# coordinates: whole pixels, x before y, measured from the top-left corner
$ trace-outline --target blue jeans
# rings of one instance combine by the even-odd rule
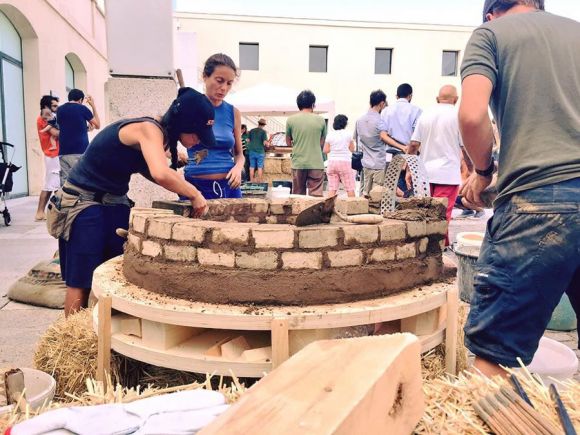
[[[185,176],[186,180],[197,188],[207,200],[225,198],[242,198],[242,193],[239,187],[234,189],[230,187],[226,179],[214,180],[195,178]],[[180,196],[180,200],[187,200],[188,198]]]
[[[465,328],[465,342],[468,349],[485,360],[510,367],[518,366],[517,357],[521,358],[525,364],[530,364],[552,315],[564,292],[568,293],[576,314],[580,313],[580,177],[566,182],[545,186],[515,194],[497,207],[492,218],[488,221],[486,234],[476,267],[475,292],[471,301],[471,309]]]

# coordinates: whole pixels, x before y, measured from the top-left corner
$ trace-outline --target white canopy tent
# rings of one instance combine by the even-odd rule
[[[297,96],[301,92],[294,89],[267,83],[263,83],[249,88],[244,89],[232,94],[226,98],[226,101],[233,105],[245,116],[288,116],[298,112],[296,101]],[[317,95],[314,113],[328,113],[330,119],[334,115],[335,109],[335,104],[332,99]]]

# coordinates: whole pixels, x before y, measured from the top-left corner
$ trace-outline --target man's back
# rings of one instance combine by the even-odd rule
[[[494,85],[491,104],[500,132],[502,144],[500,154],[498,186],[499,193],[498,202],[506,199],[509,194],[580,177],[580,23],[541,11],[504,16],[485,24],[475,31],[467,47],[462,68],[462,78],[476,73],[488,77]]]
[[[249,138],[248,136],[249,141],[247,145],[248,152],[261,153],[265,153],[264,145],[264,141],[267,141],[267,133],[261,128],[257,127],[249,131]]]
[[[87,130],[87,122],[93,118],[93,113],[86,107],[81,104],[69,102],[62,105],[58,108],[57,115],[60,131],[59,136],[60,144],[59,155],[79,154],[83,154],[89,144]]]
[[[383,111],[381,115],[387,127],[387,132],[390,136],[401,144],[406,145],[410,142],[413,131],[422,112],[420,108],[412,104],[404,98],[399,98],[394,104],[389,106]]]
[[[371,109],[357,121],[355,133],[356,139],[361,143],[363,154],[362,164],[364,168],[376,170],[384,169],[386,165],[386,144],[381,140],[380,135],[381,131],[386,131],[386,127],[379,113]]]
[[[293,145],[292,152],[292,169],[324,169],[324,166],[322,154],[321,139],[326,136],[326,125],[324,119],[320,116],[310,113],[304,113],[302,112],[291,116],[287,119],[286,128],[286,135],[292,138]]]
[[[426,168],[430,183],[450,185],[461,185],[460,167],[461,163],[461,143],[457,110],[453,104],[438,104],[424,111],[417,124],[412,140],[421,143],[421,152],[420,157]]]

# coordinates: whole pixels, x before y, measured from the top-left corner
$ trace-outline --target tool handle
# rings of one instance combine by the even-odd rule
[[[176,75],[179,86],[181,88],[185,87],[185,84],[182,71],[181,69],[176,69]]]
[[[525,402],[533,408],[535,408],[534,407],[531,401],[527,395],[523,387],[517,378],[514,374],[510,374],[510,380],[513,385],[516,392]]]
[[[555,385],[551,384],[549,388],[550,395],[556,404],[556,409],[562,425],[565,435],[575,435],[577,434],[575,430],[565,407],[562,401]]]

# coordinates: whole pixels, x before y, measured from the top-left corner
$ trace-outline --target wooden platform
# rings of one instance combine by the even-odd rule
[[[230,369],[239,377],[261,377],[290,357],[290,347],[303,346],[317,339],[329,338],[329,333],[345,328],[388,321],[398,325],[400,331],[414,333],[419,337],[423,353],[442,343],[445,338],[448,350],[447,371],[455,372],[457,290],[450,284],[433,284],[383,298],[352,303],[301,307],[257,307],[207,304],[169,298],[142,289],[126,281],[121,269],[123,257],[117,257],[100,266],[94,273],[93,291],[100,301],[94,312],[95,326],[99,336],[99,367],[103,367],[100,377],[108,370],[108,350],[112,349],[129,357],[155,365],[193,372],[231,375]]]

